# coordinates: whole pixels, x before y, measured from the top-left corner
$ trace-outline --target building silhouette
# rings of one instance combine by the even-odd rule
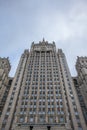
[[[0,119],[0,130],[87,130],[87,127],[82,111],[75,87],[67,64],[66,58],[62,50],[60,49],[57,50],[54,41],[53,43],[49,43],[43,39],[44,40],[38,43],[32,43],[30,51],[29,50],[25,50],[20,59],[14,78],[10,89],[9,94],[4,107],[3,112]]]

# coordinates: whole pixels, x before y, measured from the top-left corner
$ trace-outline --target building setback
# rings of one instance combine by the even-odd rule
[[[65,56],[61,49],[56,50],[56,47],[54,41],[53,43],[49,43],[43,39],[44,40],[40,42],[35,44],[34,42],[32,43],[30,51],[29,50],[25,50],[20,59],[19,64],[16,71],[12,84],[6,103],[1,117],[0,120],[0,129],[3,130],[87,130],[87,128],[80,105],[76,92],[71,75],[69,71],[69,70]]]

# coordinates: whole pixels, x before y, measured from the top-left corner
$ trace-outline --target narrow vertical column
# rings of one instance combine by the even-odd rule
[[[13,128],[15,128],[15,124],[18,123],[20,123],[19,119],[21,115],[20,114],[21,109],[20,111],[22,103],[23,99],[22,99],[24,95],[24,92],[26,84],[27,71],[28,67],[28,62],[30,58],[31,55],[29,55],[27,60],[26,63],[25,70],[24,71],[23,78],[21,79],[23,79],[21,83],[21,87],[19,99],[17,105],[16,114],[15,115],[15,119],[13,124]],[[27,119],[25,115],[25,122],[27,122]],[[25,100],[24,102],[24,108],[25,106]]]
[[[79,123],[78,123],[78,119],[75,123],[77,123],[77,124],[79,128],[79,125],[78,124],[81,123],[81,126],[83,130],[86,130],[87,128],[86,124],[85,123],[85,122],[81,109],[79,101],[77,96],[76,93],[73,82],[71,76],[70,72],[69,71],[68,64],[67,66],[66,58],[64,56],[64,61],[66,65],[67,73],[68,71],[69,81],[70,83],[72,88],[74,99],[74,100],[76,104],[77,111],[79,115],[78,114],[80,121],[79,119]],[[74,112],[74,108],[73,106],[73,110]],[[76,129],[78,129],[77,127]],[[75,115],[75,112],[74,113]],[[73,116],[72,117],[73,119]],[[75,116],[75,118],[76,118],[76,117]]]
[[[56,55],[56,59],[58,66],[59,79],[61,87],[62,92],[62,96],[64,109],[64,114],[66,126],[67,129],[71,129],[70,121],[69,120],[69,116],[67,102],[66,97],[64,89],[63,83],[62,79],[63,81],[62,75],[63,75],[61,71],[61,68],[60,61],[57,53]]]
[[[68,104],[69,104],[69,108],[71,115],[73,118],[72,119],[75,130],[79,129],[78,128],[77,124],[75,120],[76,120],[74,113],[71,99],[69,95],[70,95],[69,90],[68,91],[69,85],[67,83],[66,75],[65,74],[62,60],[62,59],[61,55],[59,58],[61,66],[61,70],[63,74],[64,83],[66,91]]]
[[[45,94],[45,104],[46,108],[45,106],[46,119],[46,123],[48,123],[48,113],[47,115],[48,111],[48,107],[47,94],[47,68],[46,55],[46,50],[45,52],[45,91],[46,89]]]
[[[56,96],[55,92],[55,88],[54,85],[55,87],[54,76],[53,64],[52,57],[52,53],[56,53],[54,52],[50,52],[51,65],[52,75],[52,80],[53,84],[52,82],[53,88],[53,92],[54,100],[54,104],[55,108],[53,109],[55,109],[55,113],[54,117],[56,122],[58,122],[57,110],[56,105],[56,98],[55,94]]]
[[[33,76],[34,76],[34,65],[35,65],[36,52],[31,53],[33,54],[33,57],[30,58],[32,62],[33,61],[32,74],[31,74],[30,89],[29,89],[29,98],[28,98],[29,100],[28,100],[28,107],[26,112],[26,117],[28,122],[30,122],[30,116],[29,113],[31,110],[30,110],[30,101],[32,96],[32,84],[33,84]],[[33,117],[33,120],[35,117]],[[33,58],[34,57],[34,58]],[[33,109],[33,108],[32,108]]]
[[[3,113],[0,120],[1,124],[0,125],[0,130],[2,128],[2,124],[4,120],[6,114],[9,104],[12,94],[14,87],[16,87],[16,88],[13,101],[12,104],[9,114],[6,124],[6,128],[5,126],[6,130],[9,130],[11,126],[12,123],[15,110],[18,98],[19,90],[20,92],[21,83],[23,76],[26,63],[27,59],[27,54],[25,54],[26,53],[25,51],[24,55],[25,53],[24,62],[23,60],[23,64],[22,62],[23,58],[21,57],[17,70],[15,76],[14,80],[13,80],[11,88],[8,96],[7,101],[4,108]],[[19,79],[17,83],[16,84],[17,78],[19,75]],[[19,74],[20,72],[20,76]]]
[[[61,66],[61,68],[63,75],[65,87],[66,91],[67,99],[69,107],[70,112],[72,119],[73,126],[75,130],[78,130],[79,126],[78,127],[78,119],[77,121],[75,113],[74,108],[77,108],[77,111],[79,112],[79,116],[81,120],[82,118],[83,120],[82,121],[80,120],[79,122],[80,123],[81,123],[83,129],[86,130],[86,125],[85,127],[84,119],[81,111],[81,109],[79,105],[78,99],[76,98],[76,94],[74,88],[72,80],[68,67],[65,56],[60,49],[59,54],[59,58]],[[74,100],[72,99],[72,95],[73,95]],[[72,94],[69,92],[73,91],[72,92]],[[68,75],[66,77],[66,73]],[[68,79],[67,81],[67,77],[68,76]],[[70,86],[70,90],[69,88]]]
[[[41,63],[41,51],[40,53],[40,57],[39,60],[40,58],[39,63],[39,67],[38,80],[38,85],[37,96],[37,100],[36,113],[36,117],[35,122],[38,123],[39,117],[39,113],[38,115],[39,109],[39,95],[40,91],[39,93],[40,81],[40,75]]]

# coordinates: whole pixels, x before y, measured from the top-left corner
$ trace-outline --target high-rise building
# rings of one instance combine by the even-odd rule
[[[65,56],[61,49],[56,50],[56,47],[54,41],[53,43],[49,43],[43,39],[44,40],[40,42],[35,44],[34,42],[32,43],[30,51],[29,50],[25,50],[20,59],[19,64],[16,71],[12,84],[2,115],[0,121],[0,129],[3,130],[87,130],[87,127],[81,110],[78,98],[76,94],[76,93],[72,79],[67,63]]]
[[[78,84],[76,88],[77,88],[77,93],[81,95],[79,97],[81,106],[85,119],[87,124],[87,57],[78,57],[77,60],[76,65],[76,69],[78,74],[77,79],[77,84]]]
[[[10,87],[8,83],[9,83],[9,79],[8,75],[11,67],[9,61],[9,59],[7,58],[1,58],[0,56],[0,116],[1,116],[5,103],[7,98]]]
[[[74,84],[77,94],[77,95],[79,99],[80,104],[84,117],[86,123],[87,125],[87,109],[83,98],[79,84],[78,79],[78,77],[73,77]]]

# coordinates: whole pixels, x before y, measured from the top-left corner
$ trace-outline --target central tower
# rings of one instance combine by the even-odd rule
[[[43,41],[35,44],[34,41],[31,46],[30,52],[27,50],[25,50],[21,57],[15,76],[10,91],[1,119],[1,124],[0,126],[2,130],[55,130],[80,130],[82,129],[86,130],[86,128],[84,120],[76,94],[74,89],[72,80],[68,67],[65,56],[61,49],[59,49],[56,53],[56,47],[54,41],[53,43],[49,43],[43,39]]]

